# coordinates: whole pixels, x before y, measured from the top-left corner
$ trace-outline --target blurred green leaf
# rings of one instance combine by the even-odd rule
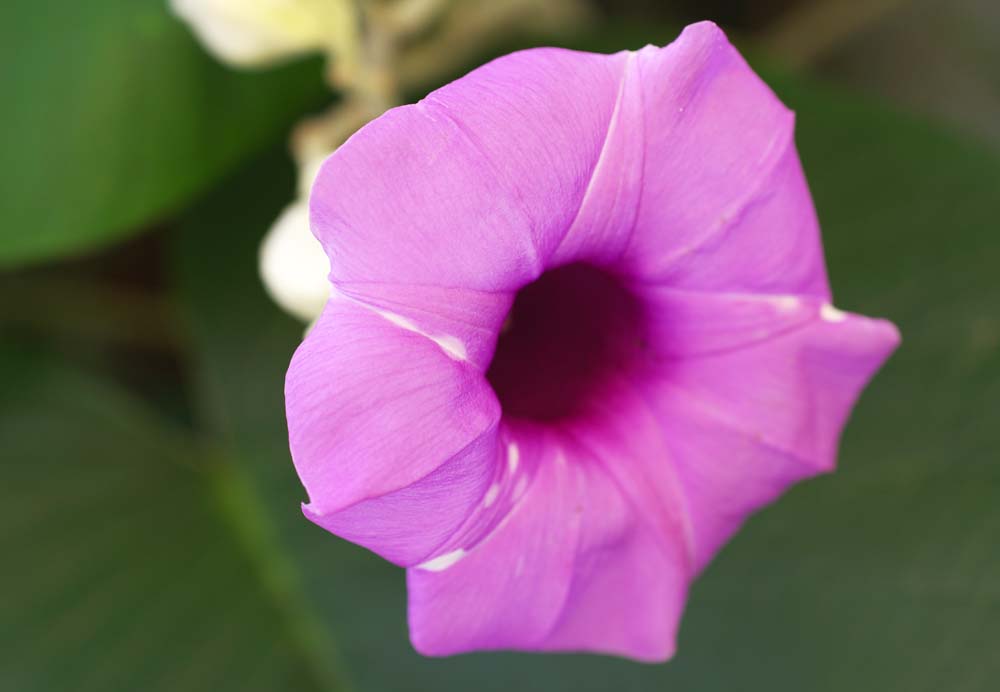
[[[4,90],[4,105],[0,112],[0,129],[5,133],[4,164],[0,176],[3,216],[0,226],[0,268],[94,249],[131,234],[187,201],[250,154],[269,147],[285,135],[293,120],[322,101],[321,67],[316,60],[258,74],[238,74],[219,65],[197,45],[186,27],[168,13],[166,0],[92,0],[84,3],[58,0],[13,0],[0,4],[0,82]]]
[[[298,565],[305,594],[341,645],[353,681],[363,690],[859,690],[989,690],[1000,675],[1000,660],[993,653],[1000,636],[1000,555],[995,538],[1000,534],[1000,430],[995,423],[1000,397],[1000,286],[995,279],[1000,253],[995,219],[1000,163],[980,148],[925,125],[808,84],[781,78],[777,88],[798,113],[798,141],[820,212],[838,306],[895,319],[905,336],[903,346],[866,393],[846,433],[839,472],[798,487],[747,525],[695,586],[684,622],[677,659],[664,666],[645,666],[597,656],[478,654],[443,660],[423,659],[411,651],[406,637],[404,572],[312,526],[301,516],[298,503],[305,498],[288,457],[282,406],[282,375],[302,329],[267,301],[256,275],[256,244],[291,190],[290,173],[278,157],[264,158],[192,213],[176,246],[177,267],[196,350],[203,415],[250,475],[285,553]]]
[[[323,644],[323,658],[314,657],[306,622],[296,617],[280,577],[280,561],[270,560],[264,570],[254,554],[266,558],[266,532],[255,526],[238,472],[202,454],[184,434],[168,428],[140,403],[112,386],[40,356],[0,349],[0,375],[6,385],[0,395],[0,446],[4,472],[0,492],[0,594],[0,689],[22,692],[138,690],[161,691],[337,690],[330,667],[331,647]],[[255,537],[240,540],[249,528]]]

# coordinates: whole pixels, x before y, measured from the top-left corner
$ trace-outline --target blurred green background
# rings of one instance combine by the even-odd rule
[[[253,71],[227,69],[210,56],[163,2],[151,0],[12,0],[0,6],[3,156],[0,196],[0,691],[213,690],[930,690],[994,691],[1000,679],[1000,31],[1000,5],[993,0],[752,0],[587,2],[585,19],[567,27],[526,20],[492,31],[439,75],[408,81],[406,101],[513,47],[552,44],[602,51],[668,43],[687,22],[709,17],[722,25],[798,117],[797,141],[819,212],[838,307],[894,319],[904,344],[866,392],[845,434],[838,473],[803,484],[751,520],[693,588],[674,661],[653,667],[599,656],[478,654],[433,661],[414,654],[406,637],[404,572],[306,522],[298,507],[304,496],[288,455],[282,396],[284,370],[304,328],[268,300],[257,273],[257,245],[295,191],[295,171],[285,143],[293,123],[338,99],[324,84],[324,62],[316,55]],[[446,56],[452,39],[430,27],[420,40]]]

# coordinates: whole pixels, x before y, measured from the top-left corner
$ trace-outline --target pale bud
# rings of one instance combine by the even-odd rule
[[[331,287],[328,279],[329,262],[321,245],[311,232],[309,223],[308,202],[300,198],[288,206],[274,223],[261,245],[259,255],[259,268],[264,285],[271,298],[285,311],[306,322],[311,322],[319,315],[330,295]]]
[[[357,51],[358,32],[356,12],[352,0],[169,0],[174,13],[187,22],[206,48],[222,61],[237,66],[263,65],[300,54],[323,51],[351,60]]]
[[[328,260],[322,247],[310,231],[308,212],[308,195],[324,159],[366,121],[365,111],[351,102],[335,106],[324,114],[304,120],[292,131],[291,146],[299,171],[297,199],[282,212],[263,241],[260,250],[260,272],[267,291],[284,310],[307,322],[311,322],[319,315],[330,293]]]

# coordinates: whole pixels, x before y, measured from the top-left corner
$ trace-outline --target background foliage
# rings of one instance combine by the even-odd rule
[[[11,0],[0,9],[4,43],[3,79],[17,97],[5,99],[1,123],[5,132],[4,165],[0,174],[5,216],[0,245],[0,268],[90,250],[137,232],[187,202],[252,152],[279,141],[295,118],[321,102],[323,91],[315,61],[255,76],[227,71],[202,51],[185,27],[168,14],[162,2],[151,0],[101,0],[94,2],[66,2],[59,0]]]
[[[713,16],[742,37],[765,77],[798,113],[798,146],[818,206],[838,306],[894,319],[905,343],[863,397],[846,432],[838,472],[797,488],[753,519],[711,566],[692,592],[675,661],[652,667],[598,656],[478,654],[443,660],[421,659],[407,644],[403,572],[305,522],[297,506],[304,496],[288,457],[282,398],[283,373],[303,328],[267,300],[256,272],[257,247],[264,231],[292,195],[295,176],[281,142],[292,120],[323,105],[318,61],[306,61],[258,74],[234,74],[211,61],[158,2],[100,0],[87,3],[7,2],[0,12],[7,100],[0,116],[8,138],[2,175],[3,225],[0,234],[0,440],[0,688],[14,690],[798,690],[991,690],[1000,675],[1000,427],[1000,234],[1000,164],[980,102],[912,114],[912,100],[881,101],[874,77],[852,89],[857,69],[839,52],[937,20],[926,2],[905,3],[870,22],[852,25],[818,57],[782,42],[788,17],[810,22],[811,3],[711,3]],[[682,22],[705,15],[684,1],[662,8],[639,2],[598,6],[603,23],[568,40],[575,47],[604,50],[670,42]],[[970,67],[996,88],[999,65],[982,65],[973,50]],[[976,44],[959,31],[937,40]],[[108,244],[145,231],[143,238],[115,248]]]

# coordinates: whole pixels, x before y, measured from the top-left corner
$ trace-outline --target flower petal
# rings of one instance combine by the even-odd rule
[[[693,289],[828,295],[819,231],[811,201],[793,146],[793,116],[757,76],[714,24],[704,22],[687,27],[676,41],[663,49],[648,47],[639,53],[646,118],[643,185],[632,241],[623,259],[632,272],[652,281]]]
[[[583,198],[571,223],[563,232],[559,243],[547,257],[548,266],[556,266],[581,261],[600,265],[609,265],[619,258],[631,239],[642,187],[644,146],[643,137],[645,117],[642,102],[638,54],[628,53],[618,87],[617,97],[599,157],[594,167]]]
[[[661,364],[661,376],[643,380],[661,423],[685,495],[692,528],[696,569],[701,570],[750,513],[771,501],[795,481],[833,469],[839,437],[851,409],[865,384],[897,345],[899,336],[891,323],[843,313],[820,301],[800,301],[794,308],[775,311],[770,325],[761,325],[758,317],[770,308],[759,308],[756,327],[744,328],[755,322],[738,316],[746,306],[714,296],[694,296],[691,317],[717,326],[719,333],[728,322],[744,335],[726,343],[714,335],[704,343],[727,345],[719,350],[692,351]],[[801,313],[808,313],[811,319],[801,322]]]
[[[689,570],[684,539],[675,530],[662,535],[608,469],[632,463],[631,452],[644,446],[625,447],[607,463],[597,457],[598,450],[571,435],[521,424],[507,431],[516,446],[518,461],[497,487],[513,503],[501,520],[477,540],[452,542],[440,549],[441,557],[408,571],[411,637],[416,648],[427,655],[446,655],[475,649],[584,650],[625,655],[644,660],[661,661],[671,657],[688,583]]]
[[[286,379],[286,402],[291,452],[300,477],[311,499],[305,514],[328,530],[366,546],[400,565],[420,562],[461,524],[483,495],[494,472],[497,425],[500,415],[498,402],[480,373],[424,335],[403,328],[385,316],[340,296],[334,296],[294,357]]]
[[[562,239],[579,210],[602,149],[618,96],[627,54],[607,56],[554,49],[534,49],[505,56],[436,91],[417,104],[394,109],[360,130],[322,166],[311,197],[312,228],[329,254],[334,283],[392,283],[513,292],[543,272],[546,258]]]
[[[512,304],[514,294],[422,285],[409,285],[385,282],[356,284],[340,283],[335,287],[339,293],[379,310],[396,316],[418,330],[447,345],[453,354],[468,361],[481,371],[486,371],[493,356],[500,327]]]
[[[815,320],[823,302],[812,298],[783,294],[754,294],[692,291],[661,285],[652,285],[632,282],[628,287],[641,303],[646,320],[645,324],[647,348],[653,358],[661,362],[723,353],[766,341]]]

